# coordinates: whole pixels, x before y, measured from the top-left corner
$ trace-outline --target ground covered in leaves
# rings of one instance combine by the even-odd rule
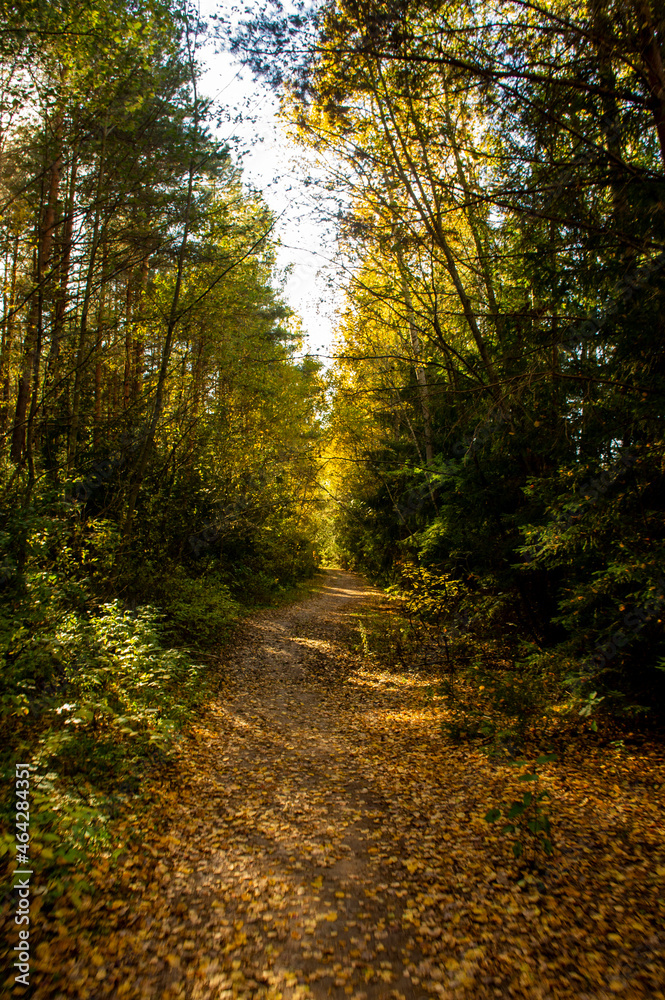
[[[663,904],[665,849],[662,806],[665,771],[658,749],[650,744],[572,747],[541,768],[541,785],[548,790],[555,855],[531,876],[513,860],[509,837],[484,820],[489,808],[523,793],[518,770],[469,743],[455,744],[444,736],[445,702],[431,697],[431,680],[410,672],[386,672],[358,651],[358,616],[383,600],[356,575],[330,570],[318,595],[290,607],[261,613],[245,625],[223,657],[230,686],[183,741],[168,783],[154,791],[152,807],[126,819],[127,848],[114,866],[102,861],[95,872],[99,893],[39,915],[39,900],[33,900],[35,998],[169,997],[208,998],[403,998],[555,997],[594,1000],[611,996],[665,998]]]

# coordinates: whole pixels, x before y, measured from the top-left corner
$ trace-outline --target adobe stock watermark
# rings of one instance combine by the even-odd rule
[[[576,154],[571,161],[562,168],[554,181],[552,188],[547,190],[545,200],[540,213],[548,212],[559,199],[568,185],[579,177],[580,169],[592,163],[600,154],[606,159],[607,151],[604,146],[588,141],[584,152]],[[616,122],[612,121],[609,115],[605,114],[601,120],[607,142],[619,141],[621,137],[621,132]],[[583,145],[584,140],[580,140],[578,147]]]
[[[90,497],[112,479],[114,473],[128,465],[131,459],[141,448],[147,436],[147,432],[141,434],[138,438],[125,432],[122,436],[119,443],[121,454],[113,459],[105,459],[95,462],[85,479],[66,487],[64,498],[66,503],[86,503]],[[0,586],[8,584],[15,579],[17,570],[16,564],[6,555],[0,566]]]
[[[571,326],[554,346],[572,352],[596,335],[618,312],[621,306],[627,304],[637,292],[645,289],[653,277],[665,268],[665,251],[623,278],[616,287],[610,303],[601,315],[596,318],[591,317]],[[420,512],[435,489],[437,479],[452,478],[457,471],[452,461],[448,460],[430,470],[427,482],[408,493],[402,502],[394,504],[396,510],[403,520]],[[497,407],[490,410],[475,432],[456,442],[452,449],[453,457],[460,459],[476,454],[508,420],[506,412]],[[625,463],[632,460],[624,457],[619,461]]]
[[[229,534],[229,530],[236,526],[241,520],[247,516],[247,512],[253,509],[252,503],[244,498],[238,498],[234,503],[224,505],[220,502],[216,504],[214,509],[217,515],[215,521],[210,521],[198,532],[188,536],[189,549],[196,559],[208,551],[217,543]]]
[[[407,517],[419,513],[428,501],[433,499],[433,493],[441,482],[454,478],[459,473],[459,468],[452,459],[445,459],[439,462],[435,460],[435,464],[424,467],[423,471],[428,477],[427,481],[416,488],[408,492],[403,500],[392,505],[404,522]],[[478,425],[474,432],[456,441],[452,448],[453,457],[458,461],[463,460],[478,453],[501,427],[509,422],[509,416],[499,407],[493,407]]]
[[[196,559],[197,559],[211,548],[216,542],[221,540],[225,533],[221,524],[217,523],[209,522],[197,533],[189,535],[188,540],[189,549]]]
[[[15,983],[29,988],[30,980],[30,877],[34,872],[29,868],[30,824],[30,766],[16,764],[15,769],[15,789],[16,809],[15,840],[16,866],[12,878],[13,884],[12,888],[16,893],[16,905],[14,913],[14,922],[18,929],[18,942],[11,951],[16,956],[12,967],[16,969]]]

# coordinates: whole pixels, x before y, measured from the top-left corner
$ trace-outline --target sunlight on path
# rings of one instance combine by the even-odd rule
[[[657,939],[641,916],[622,943],[631,953],[632,969],[606,955],[602,963],[592,957],[602,944],[584,931],[586,914],[564,879],[543,896],[534,886],[521,892],[506,865],[506,844],[482,820],[489,800],[501,792],[502,772],[474,747],[456,747],[441,740],[440,719],[421,677],[380,672],[350,651],[360,642],[355,615],[382,597],[354,575],[331,570],[321,591],[305,603],[261,613],[245,624],[224,656],[233,682],[231,697],[212,705],[183,752],[175,784],[161,801],[162,833],[148,839],[142,863],[126,862],[124,877],[137,894],[134,908],[111,901],[110,933],[98,944],[96,967],[81,959],[69,967],[65,992],[38,990],[35,997],[181,997],[193,1000],[327,998],[365,1000],[469,1000],[505,997],[605,1000],[612,996],[663,998]],[[597,861],[585,846],[569,853],[568,865],[578,865],[578,885],[591,877]],[[639,893],[643,878],[637,870],[633,885],[619,872],[612,893]],[[600,922],[608,908],[594,895]]]

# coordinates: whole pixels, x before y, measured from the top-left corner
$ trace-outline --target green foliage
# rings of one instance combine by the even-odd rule
[[[185,655],[173,649],[163,649],[160,642],[155,609],[146,606],[134,612],[123,611],[117,600],[97,608],[85,618],[74,613],[66,616],[55,632],[54,645],[64,663],[62,687],[71,701],[56,708],[65,718],[64,725],[76,728],[104,721],[116,726],[129,736],[150,732],[156,738],[174,722],[182,719],[197,687],[198,672]]]
[[[207,29],[194,9],[167,2],[54,3],[23,2],[10,11],[0,45],[6,103],[2,111],[3,158],[0,173],[3,289],[0,356],[0,765],[7,769],[18,755],[34,769],[36,835],[44,861],[56,866],[98,849],[112,815],[140,790],[144,774],[165,766],[175,740],[218,678],[194,660],[210,661],[244,608],[271,597],[314,571],[315,451],[319,437],[320,366],[298,357],[301,329],[276,284],[275,217],[257,192],[246,189],[228,147],[213,137],[220,109],[201,94],[199,54]],[[50,852],[48,837],[67,844],[66,855]]]
[[[240,608],[239,603],[231,598],[229,588],[218,574],[212,573],[203,577],[193,578],[187,575],[183,567],[173,566],[167,573],[161,586],[155,581],[155,589],[168,623],[168,627],[176,640],[194,648],[209,649],[223,644],[238,617]]]
[[[109,822],[113,812],[109,807],[111,801],[108,797],[93,794],[89,786],[78,791],[73,785],[68,789],[55,782],[53,774],[38,776],[34,771],[31,775],[30,806],[30,864],[49,901],[57,900],[66,891],[78,907],[81,903],[80,894],[91,889],[85,875],[94,858],[102,851],[108,851],[111,841]],[[13,837],[6,835],[0,843],[0,864],[8,859],[13,846]],[[13,828],[12,815],[13,803],[2,802],[2,821],[6,820],[8,829]],[[8,784],[12,782],[13,768],[2,773]],[[4,892],[12,892],[6,886]]]
[[[109,823],[128,796],[140,793],[142,780],[155,766],[162,766],[179,731],[207,693],[206,673],[184,653],[163,644],[159,613],[147,606],[132,612],[122,608],[118,600],[90,607],[66,609],[62,591],[51,591],[50,602],[35,603],[35,583],[28,572],[24,598],[11,617],[5,610],[2,635],[2,716],[3,752],[0,761],[6,793],[11,794],[13,762],[20,758],[31,766],[31,861],[56,897],[80,879],[77,866],[88,864],[109,842]],[[10,829],[14,803],[4,796],[0,804],[0,821]]]
[[[405,35],[389,13],[379,26],[362,5],[319,23],[321,49],[309,53],[307,100],[296,101],[301,141],[334,151],[350,195],[343,225],[353,271],[339,325],[340,351],[332,382],[338,550],[344,562],[392,584],[416,607],[414,572],[422,573],[424,599],[413,615],[431,644],[448,640],[456,614],[466,614],[468,640],[482,645],[485,662],[524,664],[494,686],[497,703],[514,714],[523,696],[536,707],[540,658],[557,660],[558,695],[576,717],[594,690],[610,712],[665,709],[665,685],[658,665],[665,653],[663,564],[665,560],[665,484],[662,424],[665,372],[662,362],[665,162],[653,118],[633,99],[615,103],[599,96],[606,81],[623,79],[623,59],[630,57],[636,96],[645,67],[642,37],[659,38],[659,19],[632,6],[620,28],[597,5],[568,12],[560,24],[569,63],[563,66],[544,11],[502,19],[492,4],[478,6],[470,24],[459,6],[440,20],[415,7]],[[394,31],[401,39],[400,57],[377,72],[364,40],[391,47]],[[344,37],[344,58],[322,58],[319,51]],[[528,80],[525,66],[548,67],[542,81]],[[344,96],[345,116],[330,114]],[[441,580],[460,586],[445,595]],[[585,84],[572,85],[584,65]],[[498,71],[497,51],[507,59]]]
[[[546,754],[538,757],[534,766],[523,760],[514,762],[515,766],[526,768],[519,777],[520,782],[533,783],[533,789],[527,791],[519,798],[514,800],[508,805],[504,804],[490,809],[485,816],[487,822],[494,823],[503,817],[504,821],[502,832],[515,836],[512,846],[513,856],[517,859],[523,857],[535,864],[539,853],[551,855],[554,849],[551,836],[550,810],[545,810],[544,801],[550,799],[549,793],[540,787],[540,777],[537,770],[537,766],[556,760],[556,754]]]

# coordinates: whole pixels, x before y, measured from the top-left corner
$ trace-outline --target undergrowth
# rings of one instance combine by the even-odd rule
[[[118,819],[140,811],[168,774],[187,724],[225,681],[218,654],[240,618],[258,605],[292,599],[305,585],[264,574],[244,589],[237,584],[248,576],[239,565],[225,566],[211,559],[192,567],[163,562],[159,572],[147,559],[138,572],[125,573],[118,557],[120,540],[112,525],[92,521],[81,530],[65,517],[26,524],[27,557],[21,573],[6,574],[0,581],[0,818],[0,868],[6,874],[14,855],[16,806],[13,794],[15,763],[30,768],[29,861],[46,905],[66,893],[74,902],[91,887],[85,874],[103,857],[107,864],[123,847],[116,828]],[[4,877],[3,893],[11,893],[11,879]],[[116,595],[109,595],[109,579],[114,578]]]
[[[419,673],[431,679],[427,695],[440,704],[442,735],[456,742],[470,739],[483,745],[489,755],[509,758],[550,743],[557,733],[597,733],[599,728],[613,732],[624,723],[634,728],[637,716],[626,705],[622,716],[614,702],[606,709],[606,699],[571,680],[571,665],[563,656],[524,636],[513,620],[515,611],[501,594],[471,590],[466,583],[417,566],[401,566],[399,581],[387,590],[389,600],[359,617],[358,651],[388,669]]]
[[[511,801],[487,802],[486,820],[490,823],[503,820],[501,832],[510,838],[511,850],[520,872],[545,872],[541,862],[555,851],[551,820],[556,813],[556,803],[549,802],[549,791],[540,784],[540,765],[558,759],[550,750],[557,739],[598,728],[583,701],[565,688],[565,669],[510,631],[507,606],[493,595],[473,595],[473,603],[464,585],[415,568],[410,576],[403,572],[401,584],[388,589],[389,600],[358,616],[357,652],[381,669],[416,674],[424,681],[423,699],[437,709],[441,738],[457,744],[469,741],[484,752],[497,768],[497,784],[503,785],[505,767],[521,768],[517,781],[531,783],[527,790]],[[500,639],[495,638],[496,621],[501,620]]]
[[[34,606],[15,607],[13,620],[4,619],[2,635],[2,715],[0,722],[3,750],[0,760],[4,793],[0,806],[0,821],[3,831],[0,849],[6,863],[10,861],[14,825],[13,774],[15,761],[30,766],[30,861],[41,885],[55,898],[81,880],[84,867],[111,844],[110,826],[114,818],[141,792],[142,784],[164,765],[184,726],[199,706],[212,681],[207,672],[185,652],[164,642],[163,614],[148,606],[130,612],[118,600],[90,608],[63,610],[52,605],[35,621]]]

